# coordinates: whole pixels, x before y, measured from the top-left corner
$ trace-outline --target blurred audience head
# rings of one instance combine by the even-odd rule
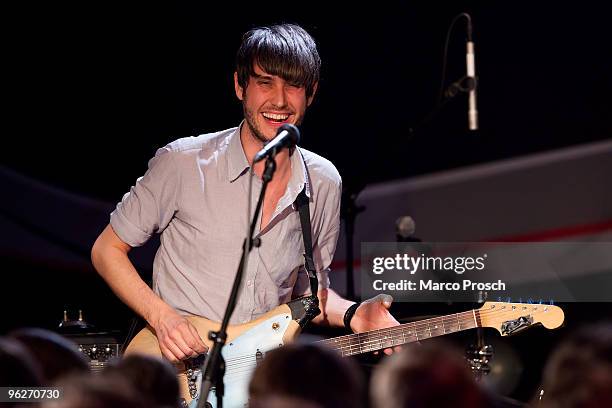
[[[86,357],[78,350],[77,345],[58,334],[48,330],[36,328],[27,328],[14,331],[9,336],[17,340],[26,347],[39,364],[41,368],[43,377],[42,381],[46,384],[54,382],[62,376],[77,372],[84,373],[89,371],[89,366]]]
[[[489,406],[488,398],[475,381],[462,354],[451,345],[441,342],[430,341],[422,345],[405,346],[402,350],[386,358],[376,369],[373,374],[371,384],[371,396],[374,408],[400,408],[404,407],[421,408],[453,407],[462,408],[473,408]]]
[[[553,352],[544,369],[542,390],[544,390],[542,401],[535,405],[543,407],[575,408],[612,407],[612,322],[608,322],[585,326],[570,335]]]
[[[124,358],[113,362],[103,373],[105,375],[113,375],[123,378],[133,386],[143,397],[148,406],[153,407],[177,407],[179,399],[179,385],[174,367],[168,362],[156,357],[138,354],[130,354]]]
[[[16,387],[27,386],[38,386],[42,385],[42,376],[40,367],[35,358],[31,355],[26,347],[16,340],[8,337],[0,337],[0,386],[12,386]]]
[[[361,371],[352,360],[340,357],[335,351],[315,345],[304,345],[292,344],[268,352],[263,360],[257,367],[254,373],[249,387],[250,401],[249,407],[260,408],[265,407],[282,408],[286,407],[297,408],[357,408],[365,405],[366,394]]]
[[[41,408],[151,408],[133,386],[122,377],[109,373],[104,375],[83,374],[74,374],[62,377],[53,385],[61,388],[63,392],[61,399],[45,401]]]

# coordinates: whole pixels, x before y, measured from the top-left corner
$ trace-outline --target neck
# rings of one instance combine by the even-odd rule
[[[435,337],[453,333],[481,326],[479,310],[469,310],[469,311],[437,317],[368,332],[343,336],[319,341],[322,343],[340,352],[342,356],[349,356],[369,352]]]
[[[257,176],[261,178],[265,167],[265,161],[261,161],[253,165],[253,159],[257,152],[263,148],[264,143],[254,136],[245,122],[240,131],[240,138],[243,149],[249,164]],[[290,159],[288,149],[283,149],[275,155],[276,167],[275,176],[272,183],[276,180],[282,180],[287,176],[290,171]]]

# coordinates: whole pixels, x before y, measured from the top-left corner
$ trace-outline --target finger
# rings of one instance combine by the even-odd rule
[[[176,348],[171,348],[169,343],[168,345],[176,356],[177,349],[181,352],[182,356],[181,359],[188,357],[193,356],[198,353],[190,347],[183,338],[182,334],[179,332],[174,332],[170,337],[170,341]]]
[[[379,300],[380,298],[381,302],[385,307],[385,308],[389,309],[393,301],[393,297],[391,295],[385,294],[381,294]]]
[[[161,342],[159,345],[163,356],[165,358],[171,362],[175,362],[179,361],[179,358],[173,354],[171,350],[163,344]]]
[[[398,352],[402,350],[402,347],[400,346],[395,346],[393,349],[394,352]]]
[[[389,355],[393,354],[393,350],[391,348],[387,348],[383,350],[384,354]]]
[[[208,351],[208,347],[205,345],[194,326],[190,324],[188,326],[192,339],[189,343],[192,349],[196,350],[196,352],[200,353],[204,353]]]
[[[181,361],[187,358],[189,355],[184,353],[179,347],[176,343],[172,342],[165,344],[175,357],[177,361]]]

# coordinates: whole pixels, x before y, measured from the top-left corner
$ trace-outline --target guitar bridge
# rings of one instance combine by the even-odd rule
[[[529,315],[527,316],[522,316],[516,319],[512,320],[504,321],[501,326],[501,331],[502,335],[507,335],[516,333],[527,328],[533,324],[533,317]]]

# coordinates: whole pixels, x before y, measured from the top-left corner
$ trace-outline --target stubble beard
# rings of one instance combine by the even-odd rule
[[[243,102],[243,114],[250,131],[251,135],[257,140],[265,145],[269,141],[263,134],[257,125],[255,116],[254,116],[252,111],[248,110],[245,99]]]
[[[243,106],[243,115],[248,126],[251,134],[255,139],[264,144],[264,145],[273,139],[267,139],[263,133],[257,125],[256,117],[252,110],[247,109],[246,96],[242,102]],[[303,114],[294,125],[298,126],[303,122]],[[277,135],[275,135],[271,138],[273,138]]]

